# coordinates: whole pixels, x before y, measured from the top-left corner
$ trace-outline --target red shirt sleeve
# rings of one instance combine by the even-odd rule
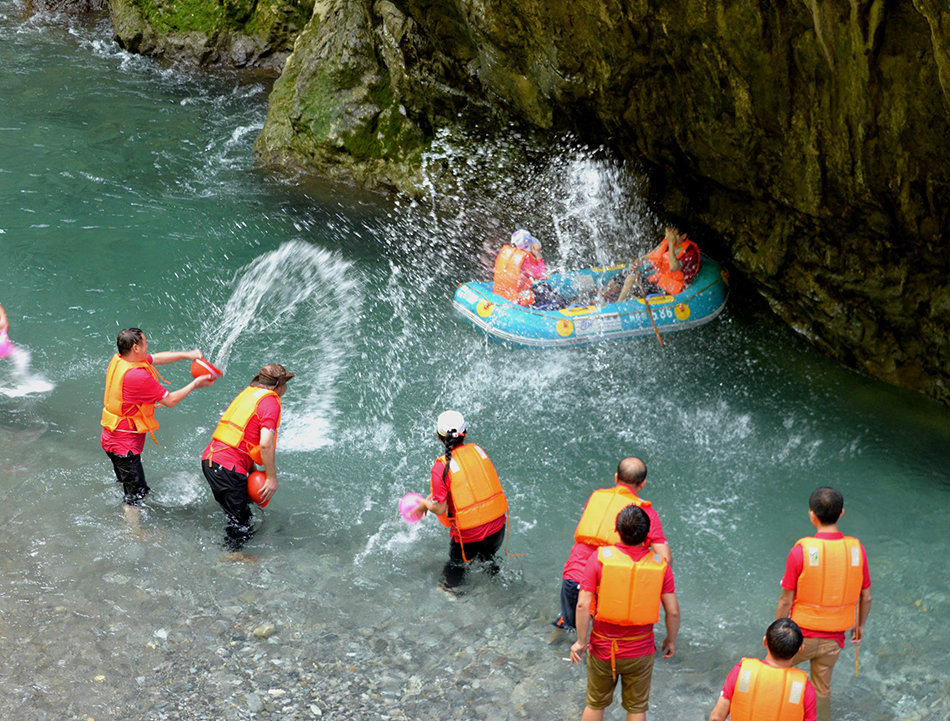
[[[155,403],[163,399],[168,393],[167,389],[154,379],[150,372],[143,368],[133,368],[126,373],[123,379],[123,399],[125,403],[138,404],[144,404]]]
[[[667,565],[661,590],[661,594],[675,593],[675,586],[673,573],[671,567]]]
[[[588,561],[584,571],[583,577],[579,585],[581,590],[596,593],[600,583],[602,566],[599,560],[597,553],[594,553]]]
[[[281,413],[280,401],[272,396],[267,396],[257,405],[257,412],[260,422],[260,429],[276,430],[279,424]]]
[[[788,590],[793,590],[797,589],[797,583],[803,569],[803,550],[801,546],[796,544],[789,553],[787,559],[785,573],[781,581],[781,588]]]
[[[864,547],[862,543],[861,548],[863,563],[863,580],[862,589],[866,589],[870,587],[871,583],[868,564],[867,559],[867,555]]]
[[[650,529],[647,538],[648,545],[652,545],[654,543],[669,544],[664,534],[663,528],[658,515],[652,506],[643,508],[650,519]]]
[[[436,503],[446,503],[448,498],[448,474],[443,482],[443,473],[445,466],[444,460],[437,459],[433,465],[430,474],[433,499]]]
[[[741,664],[736,664],[729,673],[722,689],[721,696],[731,701],[736,687],[738,676],[740,670]]]
[[[804,716],[803,721],[817,721],[816,694],[813,686],[810,680],[806,680],[806,686],[804,694]]]

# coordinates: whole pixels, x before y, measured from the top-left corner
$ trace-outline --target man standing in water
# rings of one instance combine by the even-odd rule
[[[845,632],[850,628],[852,643],[858,644],[863,640],[865,625],[871,606],[870,580],[865,549],[858,539],[844,536],[838,529],[838,520],[844,513],[842,493],[828,487],[820,487],[812,493],[809,502],[809,518],[818,531],[814,536],[800,539],[789,553],[781,585],[783,590],[777,605],[776,619],[791,617],[801,628],[804,638],[803,648],[792,659],[792,666],[810,660],[810,677],[816,691],[818,719],[830,719],[830,687],[833,670],[844,644]]]
[[[281,398],[286,390],[287,381],[295,376],[280,364],[272,363],[262,367],[250,384],[230,404],[220,420],[202,456],[201,468],[216,500],[225,512],[228,521],[225,544],[230,551],[239,551],[252,534],[248,490],[248,475],[258,467],[254,464],[263,466],[266,479],[260,493],[260,501],[266,504],[278,488],[275,461],[276,443],[281,417]]]
[[[142,330],[135,328],[121,330],[117,339],[117,351],[108,366],[101,424],[103,428],[100,444],[111,460],[117,480],[123,487],[125,503],[129,506],[138,506],[149,492],[141,460],[146,434],[153,434],[160,427],[153,414],[158,406],[174,407],[193,390],[211,385],[214,378],[210,375],[200,376],[179,390],[169,392],[161,384],[161,377],[153,367],[183,360],[194,360],[203,356],[200,350],[148,354],[148,342]]]
[[[467,563],[476,559],[487,562],[490,574],[494,575],[499,570],[494,558],[505,536],[508,505],[497,474],[486,453],[476,444],[465,444],[466,426],[463,416],[455,411],[445,411],[437,418],[437,434],[446,452],[435,461],[430,472],[431,493],[415,509],[414,516],[420,518],[428,512],[433,512],[441,523],[450,529],[450,556],[438,587],[455,594],[463,582]]]
[[[816,721],[816,700],[815,691],[805,672],[792,667],[793,657],[802,650],[803,638],[801,630],[792,620],[783,618],[775,621],[768,627],[764,640],[767,650],[766,660],[745,658],[735,665],[727,678],[719,699],[709,717],[709,721],[723,721],[730,716],[735,721],[747,721],[751,719],[786,719],[790,721]]]
[[[578,638],[571,648],[571,663],[578,663],[587,648],[591,613],[594,617],[587,663],[587,696],[582,721],[602,721],[605,710],[611,703],[619,675],[622,682],[622,706],[627,712],[627,721],[645,721],[648,704],[656,649],[653,626],[659,619],[661,603],[665,612],[666,637],[662,644],[663,658],[671,658],[675,653],[680,617],[672,570],[663,558],[644,547],[650,528],[650,518],[643,509],[630,504],[617,515],[615,527],[621,543],[600,548],[587,564],[582,581],[576,613]]]
[[[646,483],[647,469],[645,463],[638,457],[627,457],[620,461],[615,474],[613,487],[596,490],[589,498],[574,534],[575,543],[564,566],[561,593],[561,613],[553,623],[555,629],[548,639],[549,644],[558,639],[564,631],[575,632],[575,613],[580,585],[587,563],[600,547],[619,543],[619,536],[615,530],[616,518],[622,509],[632,504],[641,507],[650,518],[650,527],[646,544],[672,566],[672,556],[659,518],[651,503],[638,497]]]

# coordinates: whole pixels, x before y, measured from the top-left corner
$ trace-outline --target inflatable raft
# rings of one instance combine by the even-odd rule
[[[492,292],[493,282],[468,282],[458,286],[452,306],[469,322],[493,338],[512,345],[536,347],[562,347],[655,334],[646,303],[661,334],[689,329],[709,322],[718,316],[724,308],[729,293],[728,275],[717,262],[702,255],[700,268],[692,283],[677,295],[651,295],[644,299],[631,297],[624,301],[602,304],[599,300],[600,290],[627,265],[619,264],[551,274],[547,282],[560,297],[575,303],[563,308],[546,310],[518,305]]]

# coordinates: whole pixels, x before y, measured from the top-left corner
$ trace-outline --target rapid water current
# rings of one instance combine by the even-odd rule
[[[947,559],[950,555],[950,410],[853,373],[818,355],[739,288],[721,318],[703,327],[669,337],[664,350],[651,338],[556,351],[513,350],[489,342],[452,313],[451,296],[458,282],[487,277],[492,255],[514,227],[527,227],[541,240],[550,266],[592,265],[646,250],[662,223],[646,210],[636,169],[573,146],[484,180],[507,154],[506,142],[444,145],[426,161],[457,180],[454,195],[418,202],[384,199],[271,174],[257,167],[250,149],[266,115],[268,82],[245,75],[168,68],[117,49],[108,22],[27,13],[18,2],[0,1],[0,295],[19,351],[0,368],[0,719],[579,719],[586,672],[567,663],[570,641],[545,644],[574,527],[591,490],[610,484],[619,458],[638,454],[650,467],[644,497],[655,503],[672,548],[683,623],[674,659],[656,661],[649,719],[707,718],[730,667],[742,656],[760,655],[763,629],[773,620],[786,553],[808,532],[807,497],[819,485],[835,485],[846,497],[842,529],[868,547],[874,602],[856,676],[852,645],[844,651],[832,684],[836,720],[950,719]],[[499,470],[511,507],[509,549],[498,578],[472,573],[466,594],[453,601],[435,587],[449,541],[433,518],[409,527],[395,509],[403,493],[427,490],[429,465],[439,452],[434,418],[446,408],[458,409]],[[143,457],[152,492],[138,525],[127,521],[99,435],[104,374],[119,329],[143,327],[153,351],[201,348],[226,376],[160,413],[159,447],[149,441]],[[248,550],[258,561],[236,564],[222,558],[223,517],[199,470],[199,456],[229,400],[269,361],[297,373],[286,392],[277,458],[279,487]],[[174,389],[189,382],[187,363],[161,369]],[[624,719],[618,695],[606,718]]]

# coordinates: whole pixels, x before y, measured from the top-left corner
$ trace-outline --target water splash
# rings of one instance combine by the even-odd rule
[[[255,370],[266,363],[279,362],[298,375],[284,399],[284,407],[292,409],[281,431],[281,449],[310,450],[330,443],[330,422],[334,412],[337,380],[345,370],[360,314],[361,297],[351,264],[338,255],[298,240],[283,243],[278,249],[264,254],[237,273],[233,291],[220,317],[210,319],[205,334],[214,364],[226,371],[236,347],[245,355],[249,347],[255,349],[254,359],[238,356],[239,364]]]
[[[20,397],[31,394],[50,392],[55,386],[40,374],[34,373],[31,369],[31,354],[28,349],[18,346],[12,350],[10,355],[0,361],[0,394],[10,397]]]

